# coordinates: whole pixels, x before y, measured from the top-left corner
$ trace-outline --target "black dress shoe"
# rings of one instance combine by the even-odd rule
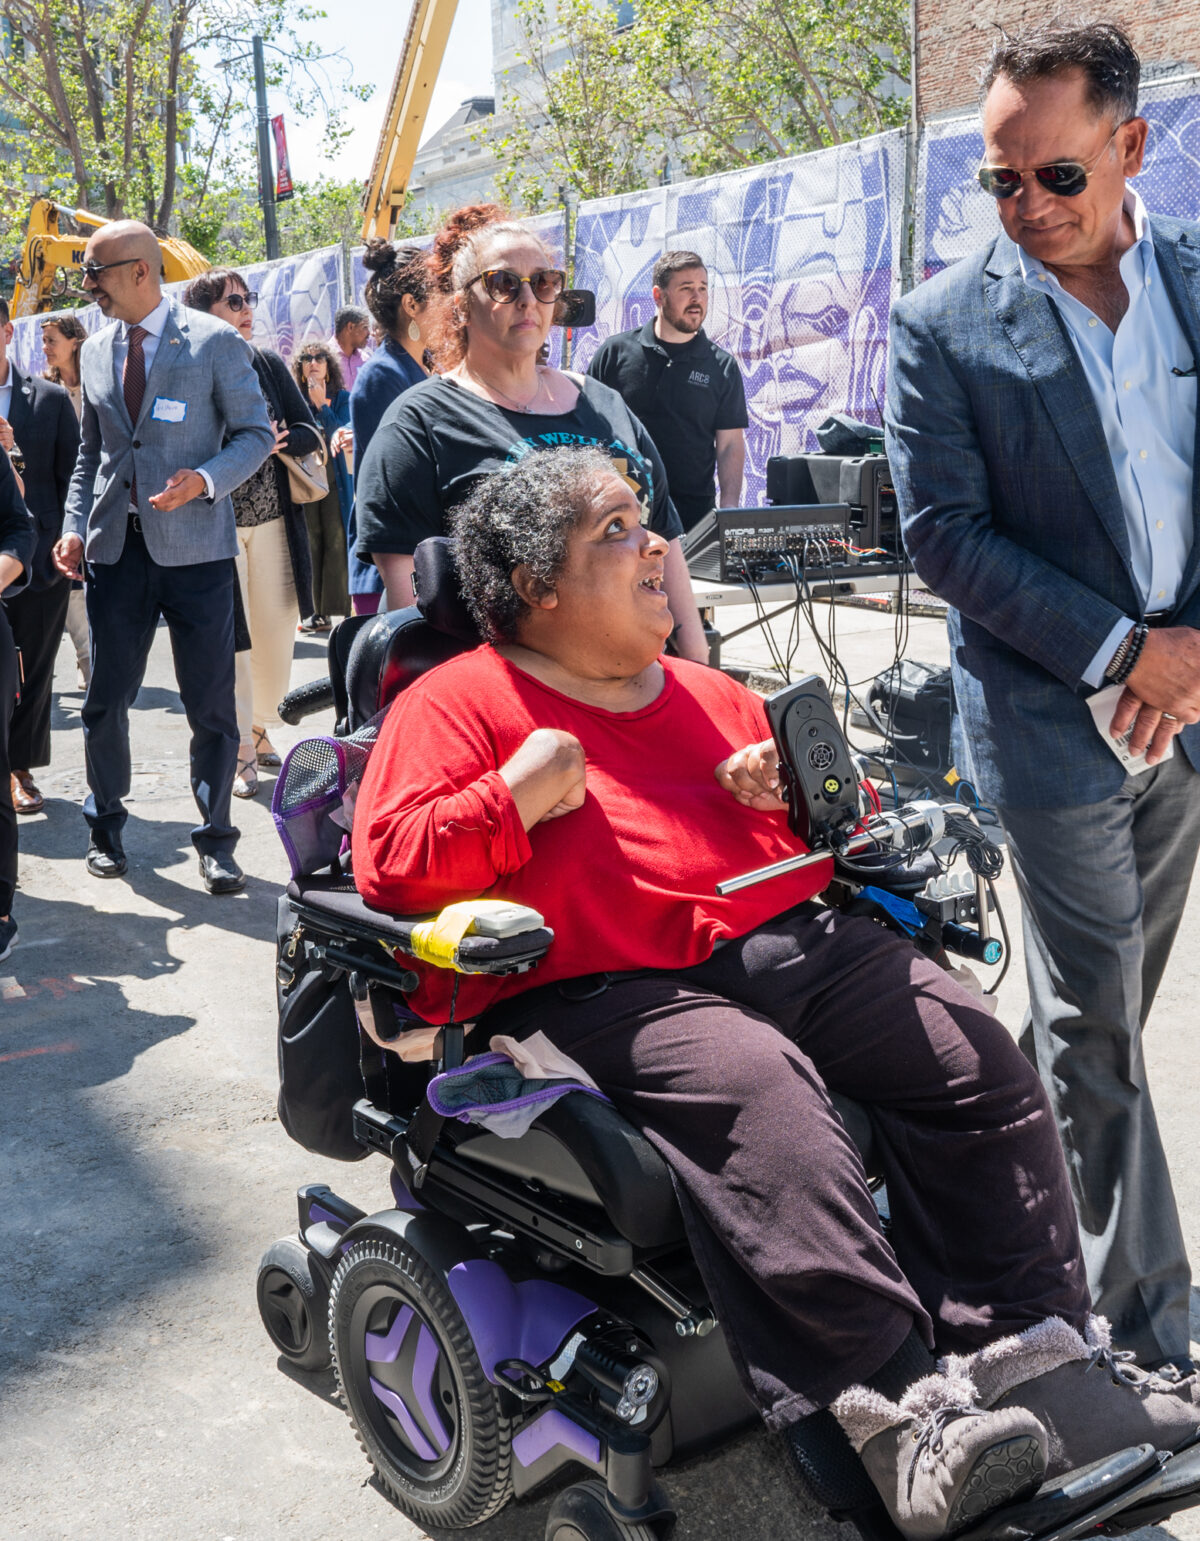
[[[90,837],[86,860],[87,870],[94,876],[101,878],[118,878],[127,871],[127,861],[119,835],[94,830]]]
[[[209,854],[201,854],[199,858],[200,871],[207,891],[214,896],[239,892],[245,885],[245,875],[230,852],[218,852]]]

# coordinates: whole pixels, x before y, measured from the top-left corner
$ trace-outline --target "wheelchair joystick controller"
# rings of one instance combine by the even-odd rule
[[[778,754],[782,786],[788,805],[788,828],[810,848],[807,852],[719,883],[715,890],[720,897],[836,856],[845,859],[870,851],[913,854],[935,844],[945,832],[945,816],[939,803],[915,801],[887,813],[867,814],[859,772],[842,732],[824,682],[813,674],[774,693],[764,704]]]
[[[870,852],[893,852],[914,854],[936,843],[945,832],[945,812],[941,804],[929,801],[915,801],[895,810],[873,815],[861,821],[857,829],[823,831],[822,844],[803,854],[771,864],[717,884],[716,891],[720,897],[834,857],[849,859]]]

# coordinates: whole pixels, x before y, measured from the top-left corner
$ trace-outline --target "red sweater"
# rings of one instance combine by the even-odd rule
[[[538,682],[485,646],[435,668],[409,688],[392,706],[367,766],[354,818],[353,860],[358,889],[369,905],[398,914],[431,913],[454,901],[488,895],[534,907],[555,932],[555,944],[535,972],[503,978],[462,975],[455,1016],[469,1020],[495,1000],[552,980],[603,971],[685,967],[709,958],[718,939],[740,936],[827,886],[833,866],[824,862],[720,898],[715,883],[805,849],[788,831],[784,814],[747,810],[716,782],[713,769],[734,750],[771,736],[760,698],[716,671],[685,661],[664,658],[665,685],[653,704],[620,714],[578,702]],[[499,771],[533,730],[547,727],[572,732],[585,750],[587,794],[582,808],[525,831]],[[417,965],[422,982],[409,1005],[430,1022],[446,1020],[453,977],[451,972]]]

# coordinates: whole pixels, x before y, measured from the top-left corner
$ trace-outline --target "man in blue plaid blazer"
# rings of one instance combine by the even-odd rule
[[[1200,226],[1148,215],[1127,180],[1141,169],[1148,125],[1137,114],[1138,58],[1118,27],[1049,25],[1000,41],[984,76],[982,186],[996,198],[1002,233],[986,248],[922,285],[893,309],[886,433],[907,549],[923,583],[950,601],[949,631],[965,764],[982,800],[999,810],[1022,899],[1030,1004],[1022,1045],[1043,1074],[1066,1149],[1095,1306],[1145,1364],[1189,1374],[1189,1266],[1143,1063],[1141,1035],[1180,920],[1200,840],[1200,494],[1194,477],[1200,337]],[[1117,707],[1110,726],[1095,721],[1088,699],[1106,686]],[[1130,752],[1148,751],[1130,767],[1114,753],[1113,740],[1131,727]]]

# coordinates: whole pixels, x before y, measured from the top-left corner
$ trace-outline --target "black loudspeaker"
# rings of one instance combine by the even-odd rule
[[[771,457],[767,464],[767,496],[769,503],[782,505],[844,503],[850,507],[850,537],[863,549],[880,549],[894,559],[902,556],[895,492],[885,455],[852,456],[811,454]]]

